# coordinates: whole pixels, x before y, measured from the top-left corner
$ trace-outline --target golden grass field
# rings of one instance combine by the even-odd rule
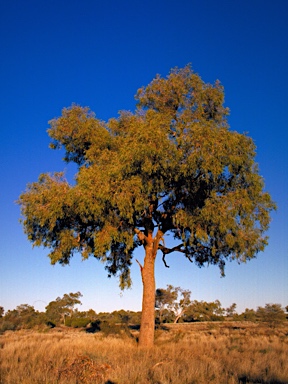
[[[137,333],[130,337],[125,333],[121,336],[111,336],[105,337],[100,333],[90,334],[77,330],[56,329],[47,331],[25,331],[7,332],[0,336],[0,355],[1,361],[0,384],[57,384],[108,383],[123,384],[202,384],[212,383],[219,384],[250,383],[281,384],[288,383],[288,324],[280,325],[276,328],[270,328],[262,324],[230,322],[221,323],[202,323],[167,325],[167,329],[156,331],[155,347],[149,350],[139,349],[136,341]]]

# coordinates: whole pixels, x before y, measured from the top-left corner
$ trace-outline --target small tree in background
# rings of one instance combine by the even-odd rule
[[[188,309],[190,304],[191,304],[190,295],[191,297],[191,291],[189,290],[184,290],[180,288],[179,290],[180,298],[175,304],[174,311],[176,315],[174,322],[175,323],[177,323],[179,319],[183,316]]]
[[[86,311],[85,315],[90,321],[91,322],[95,320],[96,320],[97,316],[96,312],[92,309],[88,309],[90,310]]]
[[[62,321],[65,326],[66,324],[66,317],[69,316],[71,317],[75,306],[83,303],[78,299],[83,295],[79,292],[74,293],[64,294],[62,298],[57,297],[55,301],[50,302],[46,307],[46,314],[49,321],[53,323],[58,324]]]
[[[224,91],[219,81],[214,84],[207,84],[187,66],[181,69],[174,68],[166,79],[158,75],[149,85],[138,90],[136,98],[138,103],[135,113],[121,112],[119,117],[106,123],[98,119],[89,109],[74,105],[62,111],[62,116],[51,121],[51,128],[47,131],[52,139],[51,148],[62,148],[66,149],[65,162],[75,162],[79,166],[74,185],[69,184],[62,173],[40,175],[38,182],[30,184],[19,200],[23,217],[24,230],[33,245],[49,247],[51,263],[68,264],[74,253],[81,253],[83,260],[91,256],[105,263],[109,275],[119,275],[121,288],[131,286],[130,269],[134,250],[142,246],[144,261],[139,263],[143,286],[142,314],[139,341],[140,346],[151,347],[154,341],[155,315],[155,259],[159,250],[162,254],[163,263],[167,267],[167,256],[174,252],[179,252],[189,261],[201,267],[206,264],[218,265],[223,276],[226,261],[234,260],[244,262],[255,257],[267,245],[267,237],[263,234],[268,228],[271,210],[275,208],[268,193],[264,191],[264,183],[255,161],[255,146],[251,138],[243,134],[230,130],[227,122],[228,110],[224,105]],[[165,236],[170,233],[176,241],[170,248],[165,243]]]
[[[3,318],[2,318],[5,323],[2,328],[2,330],[9,330],[26,329],[30,329],[37,325],[41,324],[43,321],[43,313],[36,311],[34,307],[30,305],[26,304],[22,304],[18,306],[13,310],[8,310]]]
[[[219,300],[215,300],[215,302],[211,302],[201,301],[194,300],[191,304],[187,309],[185,315],[185,320],[188,321],[210,321],[223,320],[224,309],[223,309]]]
[[[258,307],[257,310],[256,315],[259,320],[265,322],[269,324],[269,326],[274,327],[286,320],[285,312],[284,311],[281,305],[282,304],[266,304],[264,308],[262,307]]]
[[[173,306],[178,296],[178,288],[175,288],[171,285],[167,285],[167,289],[159,288],[156,291],[156,295],[155,306],[157,310],[158,308],[159,320],[160,325],[163,321],[163,315],[164,311],[166,311],[170,312],[173,310]]]
[[[227,316],[231,318],[233,318],[236,314],[236,309],[237,305],[238,304],[234,303],[229,307],[225,309],[227,310],[225,310]]]
[[[159,310],[159,321],[161,325],[162,315],[165,310],[173,314],[174,319],[174,323],[177,323],[179,319],[183,316],[186,311],[191,303],[190,297],[192,292],[189,290],[185,290],[179,287],[174,287],[171,285],[167,285],[167,289],[156,289],[156,306]]]
[[[255,310],[253,309],[246,308],[244,312],[237,316],[237,318],[238,320],[251,321],[253,322],[257,320],[257,315]]]

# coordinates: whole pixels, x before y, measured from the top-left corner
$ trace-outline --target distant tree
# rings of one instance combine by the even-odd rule
[[[238,318],[239,320],[250,321],[256,321],[257,319],[257,315],[255,310],[253,309],[246,308],[244,312],[239,315]]]
[[[177,323],[178,321],[183,315],[189,306],[191,302],[190,298],[191,294],[191,291],[183,289],[179,287],[174,287],[171,285],[167,285],[167,289],[156,289],[156,297],[155,306],[159,311],[159,320],[160,324],[161,324],[164,311],[167,310],[171,313],[172,312],[174,316],[174,323]]]
[[[19,316],[18,312],[15,308],[14,310],[8,310],[5,314],[5,315],[2,319],[3,321],[1,325],[1,331],[10,330],[15,330],[20,328],[21,320]]]
[[[104,262],[109,276],[119,274],[121,289],[131,285],[130,268],[134,251],[138,247],[144,247],[144,263],[139,263],[143,285],[142,315],[139,342],[140,346],[152,346],[154,339],[155,311],[155,282],[154,269],[157,250],[161,251],[164,264],[168,268],[166,257],[173,252],[180,252],[188,260],[201,267],[206,264],[218,265],[223,276],[226,260],[244,262],[252,258],[268,244],[264,233],[268,228],[271,210],[276,208],[268,193],[264,191],[264,184],[255,162],[255,145],[248,136],[230,130],[227,121],[228,110],[224,105],[224,90],[218,80],[214,85],[206,83],[187,66],[181,69],[174,68],[166,79],[158,76],[148,85],[138,90],[136,98],[138,103],[135,113],[121,112],[119,117],[106,123],[97,119],[89,109],[76,106],[63,110],[61,117],[52,120],[48,132],[52,140],[51,147],[66,149],[65,161],[76,163],[79,168],[74,185],[69,184],[62,173],[40,175],[38,182],[30,184],[19,200],[25,233],[34,245],[51,248],[50,257],[52,263],[68,264],[71,257],[76,253],[81,253],[84,260],[91,256]],[[170,233],[177,242],[171,248],[164,244],[164,236]]]
[[[136,312],[132,311],[129,311],[130,321],[130,323],[134,326],[139,326],[141,321],[141,313],[140,311]]]
[[[228,317],[232,317],[232,318],[234,317],[236,313],[236,309],[237,305],[236,303],[233,303],[230,307],[226,308],[226,314]]]
[[[19,329],[30,329],[37,325],[41,324],[43,320],[42,314],[36,311],[34,307],[27,304],[22,304],[18,306],[17,305],[16,309],[7,311],[7,312],[3,318],[6,323],[6,329],[14,330]]]
[[[200,301],[194,300],[188,308],[187,308],[185,316],[185,321],[209,321],[222,320],[223,318],[224,309],[223,309],[219,300],[214,301],[216,302],[212,302]]]
[[[33,328],[37,323],[37,321],[38,313],[33,306],[27,304],[23,304],[16,307],[16,311],[18,312],[18,315],[21,320],[20,321],[22,327],[25,328]]]
[[[0,306],[0,318],[2,318],[4,314],[5,310],[4,312],[4,307]]]
[[[285,312],[284,311],[281,305],[282,304],[266,304],[264,308],[262,307],[258,307],[256,312],[257,318],[261,321],[267,322],[271,327],[274,327],[282,322],[286,320]]]
[[[62,298],[57,297],[55,301],[50,302],[46,307],[46,314],[50,322],[57,324],[62,321],[65,326],[66,324],[66,316],[72,316],[75,305],[82,304],[79,298],[83,295],[79,292],[74,293],[64,294]]]
[[[73,312],[75,305],[82,305],[80,298],[81,296],[82,298],[82,294],[79,291],[75,293],[64,294],[61,300],[62,305],[66,310],[66,314],[71,316],[71,315]]]
[[[173,307],[173,303],[177,300],[178,294],[177,288],[175,288],[171,285],[167,285],[167,289],[159,288],[156,290],[155,301],[155,306],[157,310],[158,308],[159,320],[160,325],[163,321],[163,314],[165,310],[171,312]]]
[[[86,311],[85,315],[88,319],[89,317],[90,322],[94,321],[95,320],[97,316],[96,312],[92,309],[88,309],[90,310]]]
[[[174,311],[176,315],[174,322],[175,323],[179,322],[178,321],[184,314],[187,310],[191,302],[190,298],[191,294],[191,291],[189,290],[184,290],[180,288],[179,293],[180,291],[180,299],[175,304]]]

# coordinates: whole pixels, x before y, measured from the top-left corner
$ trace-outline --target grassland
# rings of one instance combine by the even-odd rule
[[[288,383],[288,325],[280,325],[274,329],[260,324],[223,322],[224,323],[202,323],[171,325],[156,332],[155,348],[148,350],[139,349],[136,342],[137,332],[130,336],[126,333],[116,336],[105,336],[101,333],[89,334],[82,331],[74,331],[63,329],[52,330],[7,332],[0,336],[0,356],[1,360],[0,377],[0,384],[57,384],[84,384],[88,383],[125,384],[202,384],[212,383],[219,384],[250,383],[281,384]]]

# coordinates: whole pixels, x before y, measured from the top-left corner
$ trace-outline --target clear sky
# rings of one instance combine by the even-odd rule
[[[135,110],[134,96],[138,88],[149,83],[157,73],[166,76],[172,67],[182,67],[189,63],[205,82],[221,81],[225,89],[225,103],[231,110],[229,121],[232,130],[249,133],[257,145],[257,160],[267,189],[278,206],[269,229],[269,246],[256,258],[246,264],[231,263],[227,265],[225,278],[221,278],[218,268],[214,266],[199,269],[180,254],[173,253],[166,258],[171,269],[165,269],[160,257],[156,264],[156,281],[159,288],[170,284],[192,290],[192,299],[211,301],[219,299],[224,307],[237,303],[238,312],[272,303],[288,304],[288,206],[287,202],[288,182],[288,118],[288,0],[145,0],[69,0],[1,0],[0,5],[0,140],[1,146],[0,193],[0,304],[6,311],[26,302],[41,311],[51,301],[65,293],[80,291],[83,295],[81,310],[92,308],[97,312],[121,309],[140,310],[142,289],[139,267],[135,262],[132,267],[133,288],[121,294],[117,279],[108,279],[103,265],[94,259],[83,262],[75,255],[69,267],[51,266],[47,249],[33,248],[26,238],[19,223],[20,209],[15,202],[28,183],[37,180],[40,173],[65,170],[71,179],[75,169],[62,161],[63,153],[49,149],[48,121],[60,115],[62,109],[74,103],[90,107],[100,119],[106,120],[117,115],[119,110]],[[141,249],[136,254],[139,261],[143,256]]]

